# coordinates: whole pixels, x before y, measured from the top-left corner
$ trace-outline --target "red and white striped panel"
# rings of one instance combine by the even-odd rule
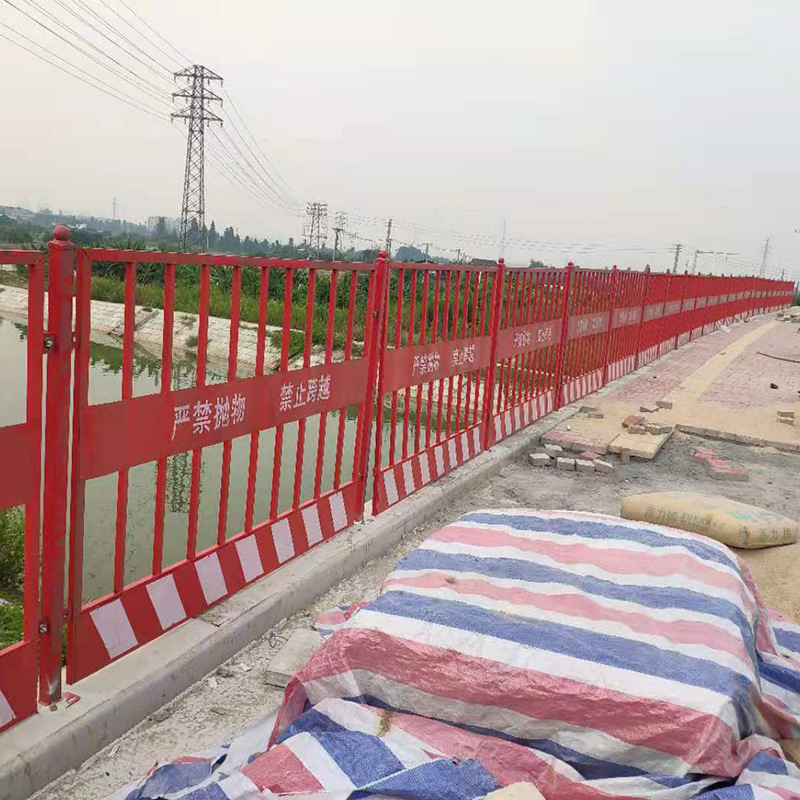
[[[566,404],[577,401],[588,394],[598,390],[602,387],[603,370],[599,369],[589,373],[582,375],[566,384],[562,387],[562,393],[563,403]]]
[[[640,367],[650,363],[658,357],[660,346],[658,343],[644,350],[639,354],[638,365]]]
[[[677,347],[681,347],[690,341],[691,334],[690,330],[681,334],[677,338]]]
[[[0,731],[22,720],[36,712],[37,703],[36,699],[37,647],[35,642],[26,642],[13,645],[0,652]]]
[[[495,415],[490,433],[492,442],[499,442],[516,432],[535,422],[553,411],[554,401],[554,391],[551,389],[530,399],[512,408]]]
[[[357,485],[352,483],[272,522],[257,526],[252,533],[240,536],[201,554],[193,561],[181,561],[160,575],[128,586],[118,595],[101,599],[84,607],[74,625],[67,680],[72,683],[96,671],[119,657],[152,640],[187,619],[201,614],[218,601],[233,594],[290,560],[351,525],[357,519]]]
[[[607,381],[611,381],[616,380],[626,375],[635,369],[636,360],[635,354],[621,359],[608,365],[607,370]]]
[[[673,337],[660,343],[658,353],[659,357],[663,356],[668,353],[674,350],[675,345],[675,341]]]
[[[482,425],[478,425],[454,435],[438,444],[391,466],[382,471],[376,484],[376,492],[373,501],[373,513],[377,514],[446,474],[459,465],[479,454],[483,450],[482,437]]]

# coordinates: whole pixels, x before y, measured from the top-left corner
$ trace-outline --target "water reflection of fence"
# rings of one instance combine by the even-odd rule
[[[0,261],[29,269],[28,416],[24,424],[0,429],[0,508],[27,505],[24,641],[0,653],[0,729],[35,711],[37,645],[39,696],[46,703],[60,696],[62,630],[67,626],[67,682],[75,682],[209,607],[337,533],[362,516],[371,489],[373,512],[380,512],[566,402],[571,402],[689,340],[736,318],[790,304],[792,284],[764,280],[609,270],[506,268],[502,261],[493,266],[389,263],[382,255],[374,265],[74,248],[65,229],[58,229],[49,251],[48,326],[43,322],[44,255],[0,250]],[[90,403],[91,280],[98,264],[124,264],[125,302],[118,398]],[[83,598],[86,482],[102,476],[116,476],[116,512],[108,593],[98,598]],[[160,380],[155,390],[137,396],[134,381],[137,273],[163,287],[163,304],[154,323],[162,329]],[[131,579],[127,569],[131,470],[150,463],[154,472],[151,558],[146,576]],[[176,271],[196,267],[199,285],[197,360],[189,387],[176,380],[174,352]],[[230,292],[227,369],[221,377],[208,373],[210,286],[219,277]],[[215,445],[222,448],[214,542],[204,548],[199,511],[203,460]],[[244,279],[257,292],[255,373],[240,378],[237,358]],[[230,535],[232,447],[237,439],[249,448],[241,525]],[[279,369],[268,374],[265,363],[271,285],[281,296]],[[165,557],[165,514],[187,510],[187,526],[179,560]],[[44,473],[40,466],[42,352],[48,352]],[[41,599],[39,595],[39,485],[44,478]],[[347,413],[357,420],[351,448],[344,445]],[[374,442],[373,482],[367,485]]]

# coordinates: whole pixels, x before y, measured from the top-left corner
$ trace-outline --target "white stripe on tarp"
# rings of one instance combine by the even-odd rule
[[[90,616],[101,638],[110,658],[114,658],[136,647],[138,643],[121,599],[117,599],[91,611]]]
[[[0,729],[12,721],[16,716],[14,712],[2,691],[0,691]]]
[[[461,452],[461,460],[466,461],[470,459],[470,455],[469,450],[467,433],[463,432],[459,437],[459,440]]]
[[[412,494],[416,488],[413,477],[412,463],[409,459],[402,464],[402,468],[405,494],[408,495]]]
[[[236,550],[246,583],[250,582],[262,575],[264,571],[259,552],[255,536],[252,534],[236,542]]]
[[[318,507],[316,503],[303,509],[301,514],[306,534],[308,545],[312,546],[321,541],[323,537],[320,523]]]
[[[437,477],[441,476],[444,472],[444,462],[443,449],[442,445],[438,445],[434,450],[436,473],[437,471]]]
[[[163,631],[186,618],[186,612],[177,589],[173,575],[168,575],[150,583],[146,587],[149,596],[158,618]]]
[[[450,469],[454,468],[457,464],[456,448],[455,444],[455,440],[451,438],[447,443],[448,451],[450,462]]]
[[[423,452],[418,458],[422,484],[424,485],[430,482],[429,456],[427,452]]]
[[[295,555],[294,543],[292,538],[290,525],[288,519],[283,519],[276,523],[272,527],[272,535],[279,563],[283,563]]]
[[[398,494],[394,471],[394,467],[389,467],[383,474],[384,488],[388,505],[392,505],[398,501]]]
[[[334,759],[311,733],[302,732],[287,739],[283,744],[285,748],[292,752],[321,785],[325,792],[351,790],[356,788],[354,784],[338,765]],[[308,793],[309,800],[316,792]]]
[[[337,492],[329,497],[329,504],[335,533],[347,527],[348,523],[347,513],[342,492]]]
[[[195,567],[201,586],[207,604],[211,604],[222,597],[227,593],[227,589],[217,553],[212,553],[207,556],[196,561]]]
[[[386,613],[366,606],[350,619],[349,629],[380,631],[391,631],[392,636],[426,646],[433,644],[443,652],[452,650],[473,659],[491,652],[491,660],[515,669],[530,670],[532,663],[539,663],[554,678],[564,678],[585,684],[587,692],[592,692],[592,686],[608,691],[622,692],[645,702],[653,702],[653,697],[674,698],[677,705],[717,717],[732,729],[731,736],[738,730],[735,706],[724,693],[672,679],[650,674],[645,675],[631,669],[595,662],[587,669],[587,660],[566,654],[538,648],[534,645],[522,646],[518,643],[486,633],[478,633],[444,624]]]
[[[476,455],[480,453],[482,449],[481,444],[481,431],[480,427],[475,427],[473,430],[473,441],[474,451]]]

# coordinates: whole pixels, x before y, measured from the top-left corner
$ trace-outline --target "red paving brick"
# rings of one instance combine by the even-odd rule
[[[753,408],[778,403],[792,404],[800,400],[800,364],[776,360],[758,354],[759,351],[770,352],[779,352],[786,349],[787,336],[795,335],[793,327],[779,325],[755,341],[745,352],[735,358],[718,379],[700,396],[700,400],[720,403],[733,408]],[[778,384],[778,389],[770,389],[770,383]]]
[[[714,355],[726,349],[739,339],[771,319],[767,317],[760,317],[752,320],[749,324],[737,325],[728,332],[720,331],[697,339],[689,347],[685,346],[655,363],[653,373],[637,376],[626,385],[606,398],[611,401],[638,403],[660,399],[674,389],[693,372],[702,366]],[[771,334],[767,334],[759,339],[753,348],[753,352],[758,349],[764,349],[762,344]],[[751,379],[747,373],[742,372],[739,376],[745,385]],[[768,399],[763,402],[771,402],[782,401],[773,389],[772,394],[777,395],[773,401]],[[770,362],[774,360],[759,356],[761,360]],[[774,362],[785,363],[791,367],[798,367],[786,362]],[[798,397],[795,392],[793,399]]]

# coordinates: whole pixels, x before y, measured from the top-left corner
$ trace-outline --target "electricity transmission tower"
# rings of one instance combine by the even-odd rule
[[[771,239],[768,235],[765,240],[760,269],[759,276],[763,278],[765,276],[767,261]]]
[[[306,210],[306,215],[307,221],[304,227],[304,237],[310,252],[313,246],[318,260],[320,258],[321,250],[327,240],[328,228],[328,222],[327,215],[328,207],[326,203],[313,202],[315,203],[307,203]]]
[[[186,105],[171,115],[173,119],[186,119],[188,131],[183,196],[181,212],[180,237],[181,250],[185,251],[205,249],[204,150],[204,132],[206,124],[210,122],[222,123],[222,119],[208,109],[210,102],[222,103],[222,99],[206,86],[215,80],[222,84],[222,78],[202,65],[194,65],[173,74],[175,78],[185,81],[184,90],[173,93],[173,99],[186,100]]]
[[[682,244],[678,243],[673,246],[675,251],[674,261],[673,268],[673,273],[677,273],[678,269],[678,265],[680,256],[683,246]]]
[[[333,252],[333,260],[337,260],[337,255],[339,251],[339,246],[342,235],[346,230],[348,220],[346,211],[339,211],[335,216],[333,229],[335,237]]]

